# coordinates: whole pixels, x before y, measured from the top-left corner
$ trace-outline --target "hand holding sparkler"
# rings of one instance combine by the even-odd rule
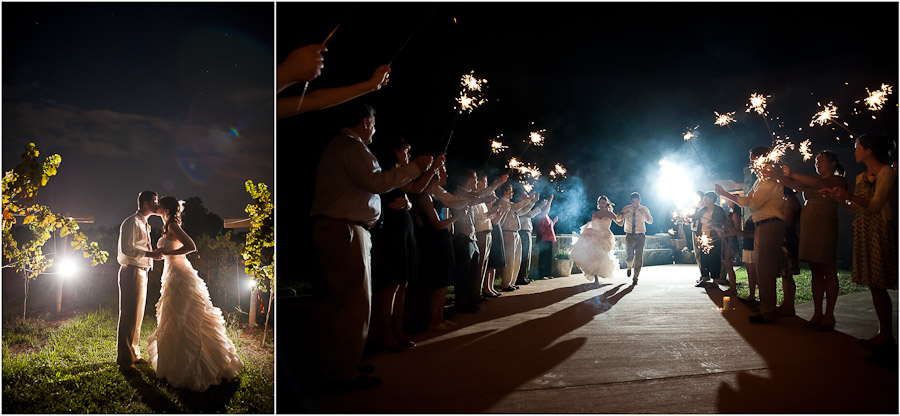
[[[307,82],[313,80],[319,76],[324,65],[324,57],[322,53],[328,51],[324,44],[311,44],[293,50],[284,61],[277,66],[276,71],[276,76],[277,92],[280,92],[289,86],[299,82]]]

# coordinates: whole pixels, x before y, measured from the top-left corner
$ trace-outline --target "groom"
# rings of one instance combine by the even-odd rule
[[[146,363],[141,357],[139,348],[140,332],[145,307],[148,273],[154,261],[162,258],[158,250],[153,250],[150,241],[150,227],[147,221],[151,215],[155,215],[158,207],[158,193],[151,191],[144,191],[138,195],[138,212],[124,220],[120,227],[117,260],[121,266],[118,274],[119,294],[119,316],[117,330],[117,353],[116,362],[121,372],[130,376],[140,376],[140,372],[133,363]]]
[[[626,253],[627,275],[630,277],[632,273],[632,265],[634,268],[633,286],[637,284],[643,261],[642,257],[645,243],[646,224],[653,224],[653,219],[647,206],[640,205],[641,199],[639,192],[633,192],[631,195],[631,204],[624,207],[615,220],[615,222],[623,227],[626,234]]]

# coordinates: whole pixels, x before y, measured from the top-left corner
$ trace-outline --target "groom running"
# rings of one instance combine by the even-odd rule
[[[645,206],[640,205],[641,197],[636,191],[631,194],[631,204],[624,207],[614,220],[618,225],[623,226],[626,236],[626,254],[627,276],[631,277],[633,265],[635,270],[633,281],[634,286],[638,283],[638,277],[643,263],[642,258],[645,242],[646,224],[653,224],[653,219],[648,208]]]
[[[117,329],[117,354],[116,361],[120,371],[127,375],[136,376],[141,375],[134,363],[147,362],[140,357],[139,341],[141,325],[145,307],[148,273],[152,266],[153,260],[163,258],[157,251],[152,249],[150,238],[150,227],[147,221],[151,215],[157,215],[155,212],[158,206],[158,194],[152,191],[144,191],[138,195],[138,212],[124,220],[120,228],[117,259],[121,266],[118,277],[119,291],[119,317]]]

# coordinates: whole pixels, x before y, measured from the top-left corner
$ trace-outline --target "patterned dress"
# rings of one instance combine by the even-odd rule
[[[852,204],[855,215],[853,222],[853,248],[852,281],[857,284],[882,289],[898,289],[898,251],[896,211],[897,205],[897,174],[891,167],[886,166],[874,176],[868,176],[865,172],[858,174],[854,194],[872,201],[868,210]]]

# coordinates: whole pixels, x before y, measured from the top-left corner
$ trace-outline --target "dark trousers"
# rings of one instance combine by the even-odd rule
[[[522,282],[529,278],[531,263],[532,250],[531,243],[531,237],[532,233],[529,231],[525,231],[519,230],[522,243],[522,260],[517,278],[517,282]]]
[[[701,276],[705,278],[719,279],[721,275],[722,264],[721,257],[723,240],[717,239],[712,241],[712,249],[709,250],[709,253],[705,253],[701,248],[700,253],[700,258]]]
[[[454,267],[454,289],[455,305],[458,307],[468,307],[472,306],[476,303],[475,292],[474,288],[476,281],[480,281],[480,273],[481,269],[479,261],[479,253],[477,242],[468,238],[468,236],[461,234],[454,234],[453,238],[454,258],[455,262]]]
[[[538,241],[538,247],[539,253],[538,264],[539,276],[543,278],[546,277],[551,277],[552,263],[553,259],[552,246],[553,242],[549,241]]]

